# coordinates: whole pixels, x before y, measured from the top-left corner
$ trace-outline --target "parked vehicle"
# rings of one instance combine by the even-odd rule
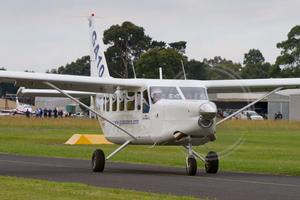
[[[247,119],[252,120],[263,120],[264,118],[260,115],[254,111],[248,110],[250,111],[244,111],[243,114],[245,115]]]

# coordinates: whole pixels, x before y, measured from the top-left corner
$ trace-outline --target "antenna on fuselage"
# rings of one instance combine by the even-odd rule
[[[162,71],[162,67],[160,67],[159,70],[159,75],[161,81],[163,78]]]
[[[184,64],[182,59],[181,61],[182,68],[183,72],[185,81],[186,80],[186,76]]]

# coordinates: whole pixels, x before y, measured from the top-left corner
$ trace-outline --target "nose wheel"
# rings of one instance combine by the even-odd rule
[[[190,176],[194,176],[197,172],[197,162],[195,158],[193,157],[187,157],[186,166],[186,170],[188,175]]]
[[[206,173],[211,174],[215,174],[218,172],[219,166],[219,161],[217,153],[213,151],[211,151],[207,154],[205,158],[196,152],[192,150],[192,145],[190,144],[187,146],[184,147],[188,150],[188,156],[186,159],[186,169],[187,175],[192,176],[196,175],[197,171],[197,164],[196,157],[203,161],[205,165],[205,169]]]

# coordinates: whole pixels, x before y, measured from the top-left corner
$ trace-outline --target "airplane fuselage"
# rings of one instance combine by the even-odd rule
[[[215,122],[216,108],[214,104],[208,100],[207,92],[205,87],[200,85],[201,81],[171,80],[148,80],[142,79],[144,87],[141,89],[117,89],[114,94],[107,94],[101,93],[96,95],[95,104],[95,108],[104,116],[134,135],[137,139],[132,141],[132,144],[146,144],[169,145],[185,145],[190,142],[194,145],[204,144],[215,139]],[[121,144],[130,139],[130,136],[104,120],[99,119],[103,131],[106,138],[110,141],[117,144]],[[211,115],[206,116],[207,113]]]

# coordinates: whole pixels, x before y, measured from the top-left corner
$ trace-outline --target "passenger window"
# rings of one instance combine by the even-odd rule
[[[127,95],[126,99],[127,103],[126,107],[127,105],[127,110],[129,111],[134,110],[135,102],[135,93],[133,92],[128,92]]]
[[[109,112],[110,108],[110,98],[108,95],[106,98],[106,111]]]
[[[96,96],[95,101],[95,102],[96,109],[100,109],[99,110],[103,111],[103,98],[99,96]]]
[[[119,111],[124,111],[125,107],[125,97],[124,99],[125,94],[124,93],[120,93],[119,100]]]
[[[112,100],[112,111],[116,111],[117,109],[117,96],[118,95],[114,94],[112,96],[111,102]]]
[[[143,93],[143,97],[142,101],[143,105],[142,103],[143,107],[143,113],[149,113],[150,108],[149,99],[148,93],[146,89]]]
[[[105,97],[102,97],[102,101],[103,109],[103,113],[105,110],[105,101],[106,103]]]
[[[141,92],[137,92],[136,97],[136,104],[137,110],[141,110]]]

